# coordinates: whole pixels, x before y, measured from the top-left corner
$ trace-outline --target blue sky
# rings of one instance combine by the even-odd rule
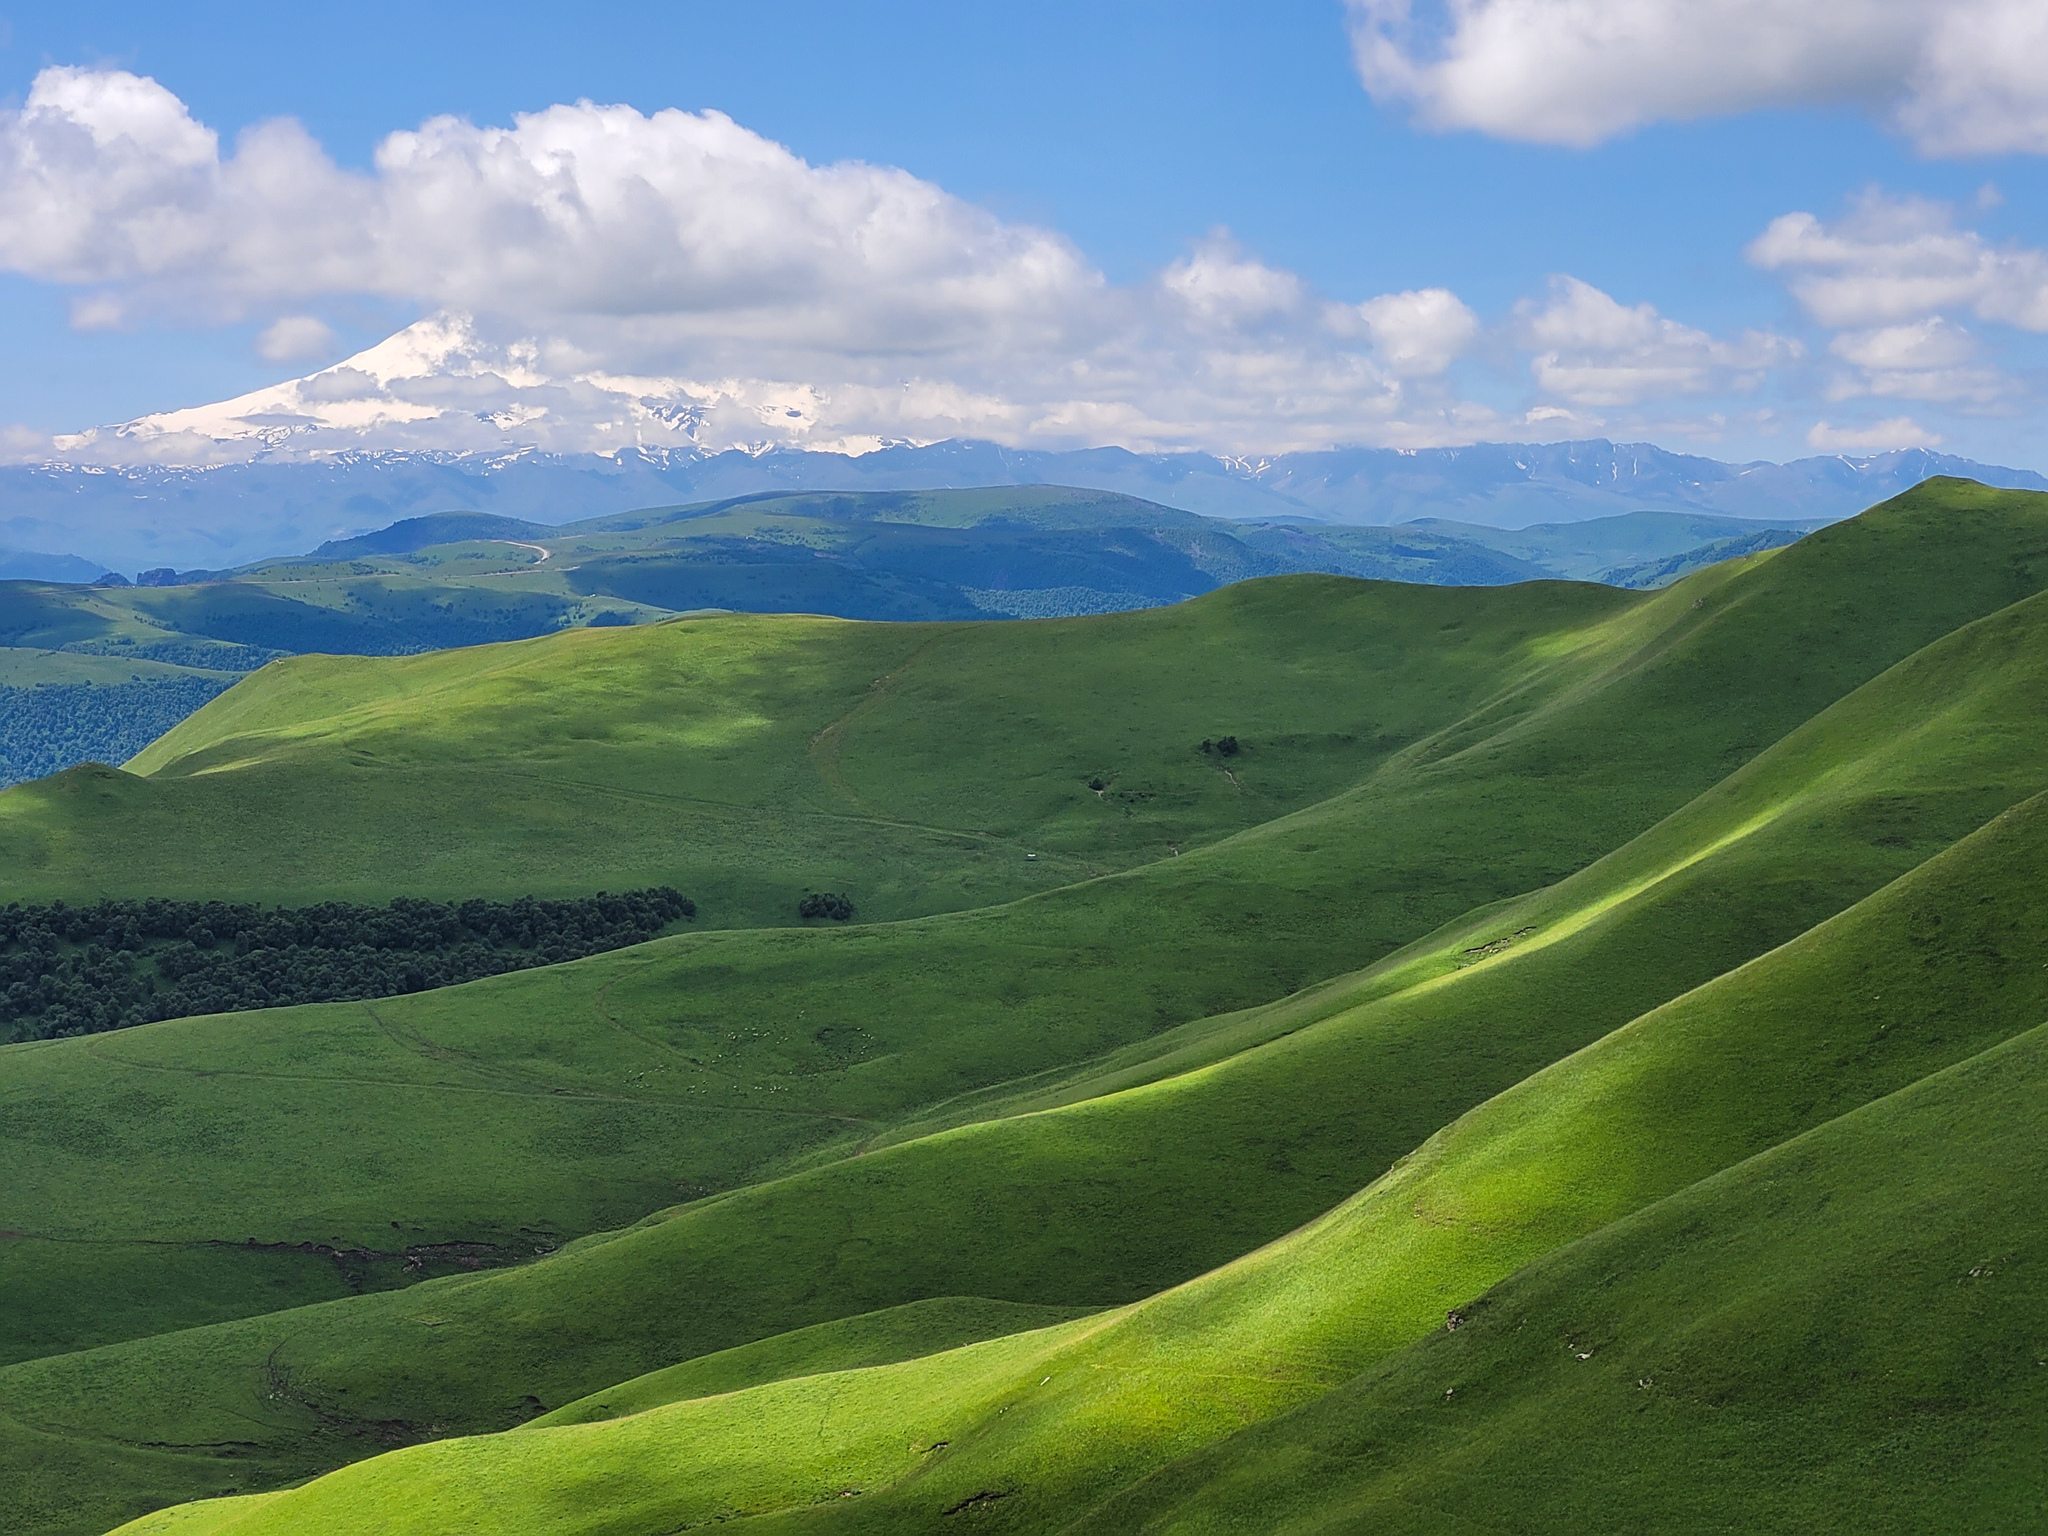
[[[148,76],[219,136],[224,158],[244,128],[294,118],[340,171],[372,178],[379,141],[443,113],[491,128],[562,102],[717,110],[817,167],[852,160],[902,169],[1014,229],[1048,230],[1115,291],[1142,296],[1210,251],[1221,273],[1278,272],[1300,290],[1233,326],[1262,328],[1261,359],[1294,357],[1272,339],[1279,311],[1448,289],[1472,320],[1435,363],[1387,370],[1390,329],[1367,323],[1356,359],[1328,337],[1298,343],[1379,401],[1352,414],[1334,394],[1288,418],[1239,395],[1160,394],[1178,363],[1093,364],[1139,404],[1061,415],[1046,380],[1065,356],[1054,341],[1025,381],[989,366],[986,338],[949,364],[927,344],[825,343],[778,332],[763,367],[776,388],[812,384],[836,400],[912,375],[1021,405],[987,415],[993,436],[1196,443],[1239,452],[1349,436],[1365,442],[1574,435],[1637,436],[1734,459],[1928,442],[1975,457],[2048,469],[2037,435],[2043,322],[2021,292],[2048,237],[2048,164],[2024,99],[2010,122],[1963,131],[1911,115],[1881,58],[1848,81],[1792,66],[1765,91],[1669,50],[1629,76],[1674,71],[1620,127],[1576,128],[1508,77],[1480,34],[1402,35],[1380,4],[1101,4],[716,7],[672,2],[587,13],[537,5],[161,6],[86,3],[1,10],[0,91],[16,113],[48,66]],[[48,255],[13,258],[0,282],[0,335],[15,365],[0,378],[0,422],[45,435],[219,400],[326,365],[451,302],[429,282],[341,278],[327,292],[252,279],[246,291],[136,269],[92,274]],[[1842,298],[1904,221],[1935,242],[1974,236],[1961,261],[2012,253],[1999,299],[1963,282],[1914,314]],[[499,337],[527,327],[612,370],[700,377],[750,359],[734,336],[678,342],[673,366],[626,356],[550,298],[530,314],[482,289]],[[1459,97],[1457,79],[1368,91],[1352,47],[1359,27],[1380,25],[1417,62],[1470,61],[1483,95]],[[1859,198],[1872,227],[1845,265],[1817,265],[1812,239],[1771,271],[1745,253],[1774,220],[1805,211],[1838,241]],[[1583,289],[1556,286],[1563,276],[1665,326],[1619,362]],[[287,312],[329,336],[266,361],[256,338]],[[1658,121],[1657,99],[1692,91],[1695,121]],[[1747,0],[1699,0],[1738,28],[1760,15]],[[1800,279],[1833,276],[1832,310],[1796,293]],[[1146,358],[1182,358],[1193,342],[1152,338]],[[1589,43],[1580,90],[1602,90],[1598,46]],[[843,434],[889,433],[871,410]],[[1616,0],[1616,12],[1655,11],[1664,0]],[[1250,394],[1289,387],[1270,365]],[[1894,356],[1915,325],[1914,357]]]

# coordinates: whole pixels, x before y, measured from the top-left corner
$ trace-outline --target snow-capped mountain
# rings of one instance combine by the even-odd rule
[[[465,315],[443,313],[424,319],[331,367],[222,402],[152,415],[53,439],[56,457],[66,462],[116,465],[143,462],[198,467],[228,463],[316,461],[351,452],[502,453],[513,447],[604,455],[632,449],[692,452],[774,444],[858,452],[882,446],[873,438],[814,441],[817,399],[803,386],[619,376],[596,369],[549,371],[534,340],[492,341]]]
[[[489,340],[464,316],[426,319],[333,367],[216,404],[158,414],[57,439],[45,462],[0,467],[0,544],[65,551],[117,568],[220,568],[303,549],[420,513],[468,508],[548,522],[778,490],[879,490],[1051,483],[1117,491],[1207,515],[1392,524],[1427,517],[1511,528],[1647,509],[1710,512],[1768,523],[1844,517],[1938,473],[2048,490],[2044,476],[1919,450],[1736,465],[1647,445],[1589,441],[1425,449],[1340,449],[1254,458],[1102,448],[1051,452],[956,440],[919,444],[824,437],[825,401],[805,386],[624,377],[547,362],[533,342]]]

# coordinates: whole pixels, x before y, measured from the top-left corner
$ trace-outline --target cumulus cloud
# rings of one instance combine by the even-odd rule
[[[317,317],[297,315],[279,317],[256,337],[256,349],[260,357],[272,362],[299,362],[331,353],[335,338],[332,329]]]
[[[1865,425],[1836,427],[1820,420],[1807,432],[1808,445],[1822,451],[1835,452],[1856,450],[1885,451],[1910,448],[1930,448],[1939,446],[1943,440],[1939,434],[1925,430],[1910,418],[1902,416]]]
[[[1276,320],[1298,312],[1304,301],[1304,288],[1299,278],[1244,255],[1224,231],[1214,233],[1187,256],[1169,266],[1161,276],[1161,287],[1204,329],[1231,331]]]
[[[1792,212],[1774,220],[1748,250],[1749,259],[1760,268],[1784,274],[1794,294],[1816,319],[1831,328],[1879,325],[1917,319],[1935,312],[1961,310],[2033,331],[2048,331],[2048,252],[2022,247],[1995,247],[1971,230],[1957,228],[1949,205],[1873,192],[1857,200],[1846,217],[1829,226],[1810,212]]]
[[[1066,241],[1045,231],[1007,224],[902,171],[851,163],[816,168],[715,112],[639,111],[581,103],[523,116],[510,128],[479,127],[445,116],[383,141],[370,176],[340,170],[297,124],[278,120],[250,130],[224,158],[217,137],[157,82],[120,71],[47,68],[37,78],[22,108],[0,121],[0,251],[10,269],[59,282],[101,284],[207,302],[225,314],[319,293],[375,294],[458,308],[539,314],[690,317],[716,315],[723,329],[741,322],[764,338],[832,339],[844,345],[936,346],[965,328],[1069,322],[1102,282]]]
[[[1440,376],[1471,347],[1481,331],[1478,317],[1453,293],[1441,287],[1383,295],[1354,306],[1332,306],[1326,320],[1339,335],[1363,335],[1371,340],[1375,356],[1389,373],[1406,379]]]
[[[2019,383],[1997,368],[1983,364],[1981,342],[1967,330],[1938,315],[1914,323],[1841,333],[1830,341],[1828,352],[1854,369],[1837,375],[1826,391],[1833,400],[1872,396],[1989,408],[2018,393]]]
[[[350,365],[377,376],[377,398],[349,397],[394,430],[405,404],[433,407],[454,438],[491,424],[586,413],[579,429],[592,444],[633,432],[837,444],[931,435],[1274,448],[1360,440],[1441,441],[1466,408],[1432,383],[1476,328],[1453,295],[1434,293],[1369,302],[1340,323],[1296,275],[1265,264],[1218,232],[1146,283],[1112,285],[1059,233],[1005,221],[901,170],[853,162],[815,166],[720,114],[579,104],[552,107],[495,128],[442,117],[385,138],[366,174],[338,168],[296,123],[263,123],[228,148],[159,83],[120,71],[48,68],[17,110],[0,114],[0,267],[84,290],[73,311],[80,326],[124,325],[159,314],[187,321],[265,319],[258,350],[275,361],[324,355],[332,334],[302,310],[311,300],[371,296],[426,311],[432,366]],[[264,431],[284,430],[295,409],[251,408]],[[352,387],[316,374],[312,395]]]
[[[1412,0],[1349,0],[1355,58],[1365,85],[1378,99],[1410,103],[1431,127],[1476,130],[1512,139],[1586,147],[1651,122],[1690,119],[1767,107],[1851,104],[1879,114],[1930,154],[2048,153],[2048,11],[2035,0],[1435,0],[1418,13]]]
[[[1769,368],[1800,356],[1800,343],[1767,331],[1748,330],[1733,338],[1718,338],[1660,315],[1650,303],[1625,306],[1603,291],[1572,276],[1553,277],[1546,303],[1525,302],[1517,312],[1518,339],[1535,350],[1529,368],[1539,387],[1548,395],[1582,406],[1623,406],[1658,397],[1755,388]]]
[[[857,451],[895,440],[970,436],[1020,443],[1265,452],[1363,442],[1411,446],[1581,426],[1578,409],[1747,388],[1798,347],[1765,331],[1715,337],[1565,278],[1508,326],[1534,352],[1537,393],[1565,415],[1498,411],[1459,394],[1486,328],[1454,292],[1435,287],[1340,301],[1215,232],[1143,282],[1112,283],[1059,233],[1003,220],[901,170],[855,162],[814,165],[719,114],[573,103],[518,117],[508,128],[440,118],[384,139],[366,172],[341,168],[294,122],[266,122],[226,146],[170,90],[132,73],[51,67],[0,121],[0,268],[76,288],[75,324],[259,323],[258,352],[276,362],[331,356],[334,335],[309,311],[368,298],[426,316],[383,344],[301,379],[239,399],[59,440],[74,457],[162,456],[206,441],[245,453],[309,452],[361,443],[463,450],[521,442],[566,451],[781,444]]]

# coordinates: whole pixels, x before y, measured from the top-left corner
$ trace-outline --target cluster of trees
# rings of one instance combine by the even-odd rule
[[[1234,735],[1228,735],[1215,740],[1205,739],[1200,743],[1200,751],[1207,755],[1213,753],[1226,757],[1236,756],[1241,750],[1241,744]]]
[[[803,919],[828,918],[839,921],[846,921],[853,915],[854,906],[846,896],[829,891],[804,895],[798,905],[799,916]]]
[[[154,661],[191,668],[239,672],[252,671],[291,652],[223,642],[216,644],[184,639],[174,639],[136,644],[122,636],[113,641],[101,640],[71,642],[63,647],[63,651]]]
[[[295,909],[159,899],[104,901],[88,906],[11,904],[0,910],[0,1042],[87,1034],[192,1014],[396,995],[594,954],[649,940],[675,921],[695,917],[695,904],[672,887],[557,901],[526,897],[507,903],[474,899],[455,904],[400,898],[383,907],[336,902]]]
[[[121,763],[224,690],[230,680],[194,676],[139,680],[115,685],[49,684],[28,688],[0,687],[0,787],[37,778],[85,762]]]

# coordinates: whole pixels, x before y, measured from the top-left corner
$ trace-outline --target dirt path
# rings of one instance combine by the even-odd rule
[[[866,805],[845,781],[840,765],[840,753],[846,728],[863,714],[875,708],[887,699],[899,679],[935,645],[951,634],[950,630],[932,636],[917,647],[894,668],[873,682],[867,694],[851,708],[816,732],[810,739],[809,752],[821,779],[841,799],[873,816],[879,814]],[[893,822],[893,818],[878,816],[881,820]]]
[[[492,540],[512,547],[534,551],[537,555],[536,565],[546,563],[551,557],[551,551],[541,545],[510,540]]]

